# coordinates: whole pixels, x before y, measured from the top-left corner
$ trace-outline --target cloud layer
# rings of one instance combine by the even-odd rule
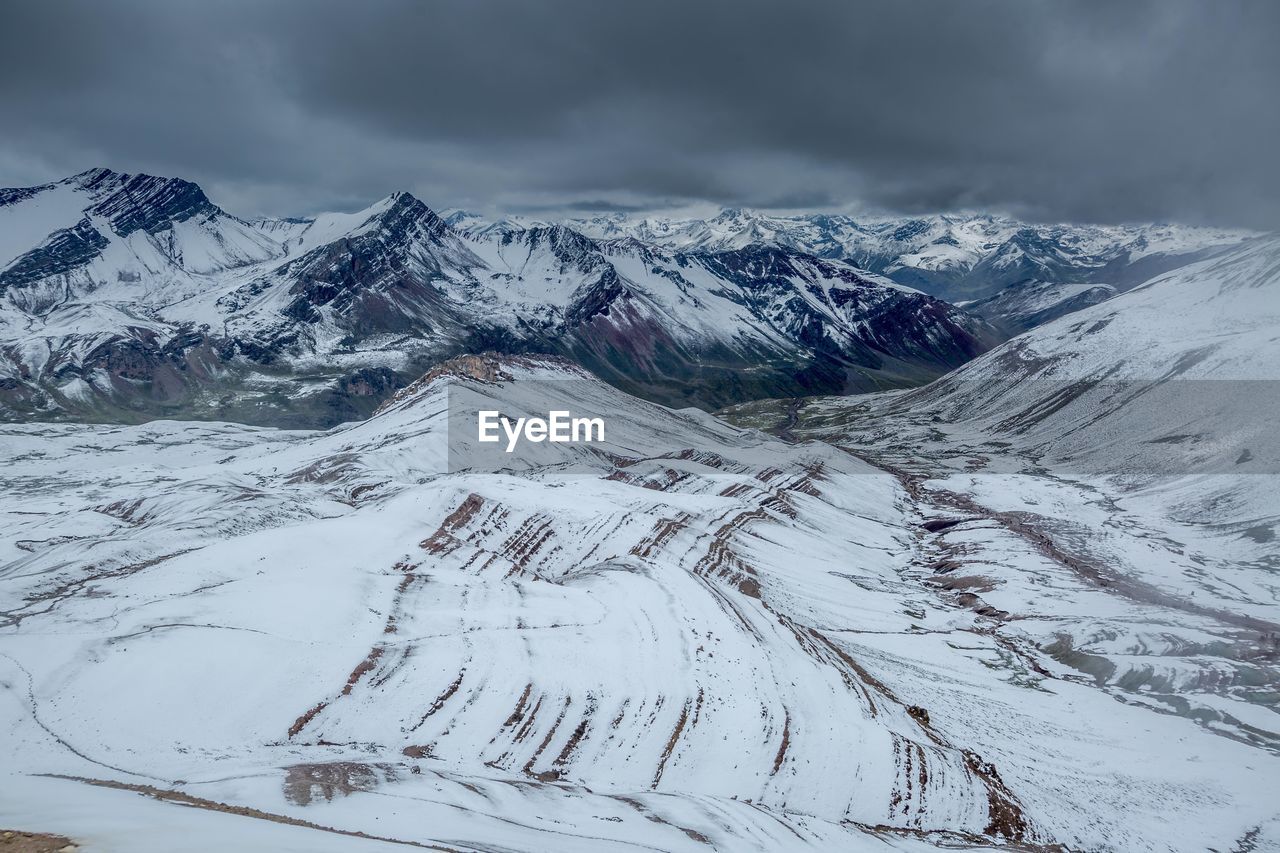
[[[537,210],[628,209],[700,202],[782,208],[870,206],[904,212],[986,207],[1035,218],[1089,221],[1175,220],[1280,228],[1280,169],[1274,149],[1280,134],[1280,4],[1266,0],[1078,0],[788,0],[653,0],[628,4],[590,0],[372,0],[365,2],[40,2],[19,0],[0,10],[0,94],[6,131],[0,138],[0,185],[31,184],[96,165],[192,177],[229,210],[284,214],[357,206],[397,189],[409,188],[434,206]]]

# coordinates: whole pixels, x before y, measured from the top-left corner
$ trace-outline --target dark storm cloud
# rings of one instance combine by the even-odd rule
[[[0,13],[0,94],[6,131],[0,138],[0,185],[29,183],[98,164],[194,177],[231,210],[289,212],[358,205],[395,189],[410,188],[432,204],[533,210],[628,209],[692,202],[781,207],[833,206],[860,202],[903,212],[988,207],[1040,218],[1091,220],[1175,219],[1275,228],[1280,221],[1280,168],[1277,164],[1280,4],[1267,0],[1072,2],[1061,0],[852,0],[603,2],[599,0],[457,0],[453,2],[157,2],[7,3]]]
[[[600,199],[592,200],[588,199],[564,202],[552,203],[517,205],[512,212],[519,213],[534,213],[557,212],[582,213],[634,213],[653,209],[653,204],[626,204]],[[659,206],[665,206],[659,201]]]

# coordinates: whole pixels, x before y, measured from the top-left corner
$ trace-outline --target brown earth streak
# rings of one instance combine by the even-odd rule
[[[370,651],[367,656],[352,672],[342,690],[342,696],[350,695],[355,685],[369,672],[375,667],[384,650],[383,646],[375,646]]]
[[[439,711],[460,688],[466,672],[465,666],[459,674],[432,703],[418,722],[411,727],[410,731],[416,730],[424,724],[426,720]]]
[[[785,712],[784,727],[780,746],[775,758],[770,775],[776,775],[782,767],[788,749],[790,744],[790,716],[789,712]]]
[[[662,754],[652,786],[656,788],[661,778],[668,760],[672,754],[689,718],[690,708],[690,703],[686,701],[678,721]]]
[[[543,782],[557,781],[560,776],[559,770],[551,770],[534,773],[533,768],[538,759],[554,737],[565,717],[572,701],[572,696],[566,696],[564,704],[559,715],[539,745],[522,768],[524,772]]]
[[[78,848],[70,839],[64,836],[42,833],[36,833],[12,830],[0,831],[0,851],[7,853],[56,853],[63,850],[77,850]]]
[[[1014,795],[1000,777],[994,764],[985,761],[973,751],[965,750],[963,754],[969,770],[984,781],[988,792],[989,824],[983,831],[990,836],[1002,836],[1014,841],[1024,840],[1028,828],[1019,803]]]
[[[322,700],[295,720],[288,732],[288,737],[291,738],[298,734],[328,705],[328,701]]]
[[[533,516],[525,521],[499,548],[499,552],[505,555],[511,562],[511,567],[505,577],[509,578],[523,573],[533,558],[553,537],[552,522],[541,516]]]
[[[527,684],[518,700],[516,707],[504,723],[503,728],[509,727],[514,725],[522,720],[525,712],[532,689],[532,683]]]
[[[341,692],[342,696],[350,695],[354,687],[364,675],[373,669],[384,651],[383,647],[375,646],[370,651],[367,657],[357,665],[350,675]],[[288,737],[292,738],[298,734],[320,713],[328,706],[330,700],[322,700],[296,719],[288,731]]]
[[[438,845],[369,834],[360,831],[339,829],[300,819],[243,806],[237,806],[194,796],[181,792],[145,785],[73,776],[49,774],[50,778],[65,779],[99,787],[129,791],[161,801],[262,820],[341,835],[403,845],[423,849],[460,853],[457,849]]]
[[[456,546],[455,532],[470,522],[479,512],[484,505],[484,498],[475,493],[470,493],[466,499],[448,516],[444,520],[438,529],[429,537],[420,543],[420,547],[434,554],[446,552]]]
[[[536,718],[542,706],[544,697],[540,695],[518,729],[513,736],[513,743],[522,743],[531,732]]]
[[[683,512],[678,514],[673,518],[663,518],[657,523],[652,534],[647,538],[636,543],[630,550],[631,555],[643,558],[648,558],[656,551],[662,548],[681,531],[687,528],[688,524],[692,517],[688,514]]]
[[[589,696],[583,718],[573,732],[560,753],[553,762],[553,767],[559,772],[566,767],[590,728],[590,722],[597,709],[597,704],[595,698]]]

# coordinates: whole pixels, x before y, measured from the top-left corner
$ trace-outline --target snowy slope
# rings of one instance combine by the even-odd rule
[[[1269,423],[1280,410],[1275,389],[1280,371],[1280,239],[1252,240],[1233,250],[1157,278],[1136,289],[1022,335],[902,401],[904,405],[930,410],[946,421],[960,421],[995,435],[1015,438],[1021,447],[1042,449],[1046,456],[1106,467],[1126,465],[1182,472],[1189,465],[1199,469],[1231,470],[1246,449],[1258,468],[1280,472],[1280,449]]]
[[[962,307],[968,312],[982,317],[1007,330],[1013,335],[1044,324],[1058,318],[1109,299],[1116,294],[1117,289],[1111,285],[1094,283],[1057,283],[1029,279],[1008,286],[994,295],[980,300],[962,303]]]
[[[1280,516],[1280,446],[1273,427],[1280,415],[1280,240],[1257,239],[1019,336],[924,389],[868,397],[818,400],[789,412],[789,434],[831,440],[894,473],[922,512],[936,515],[928,583],[993,620],[993,632],[1017,647],[1035,647],[1052,662],[1042,665],[1054,677],[1086,681],[1130,707],[1147,708],[1194,723],[1222,738],[1250,744],[1269,762],[1280,750]],[[1276,844],[1274,823],[1262,823],[1255,834],[1200,843],[1186,839],[1171,849],[1268,849]]]
[[[230,834],[228,806],[240,808],[237,849],[373,849],[377,838],[464,850],[781,850],[987,848],[1017,840],[1023,849],[1189,850],[1275,836],[1276,755],[1185,718],[1113,701],[1110,692],[930,583],[937,541],[899,481],[826,444],[788,445],[692,411],[675,412],[630,398],[562,362],[463,359],[403,390],[368,421],[322,433],[159,421],[144,426],[26,425],[0,429],[0,614],[0,723],[10,746],[0,811],[7,821],[73,833],[97,850],[133,850],[115,827],[144,820],[130,792],[174,792],[196,808],[150,805],[152,831],[179,850],[202,825]],[[606,444],[541,446],[496,474],[446,464],[447,401],[458,388],[507,412],[533,402],[610,415]],[[1039,597],[1061,624],[1136,618],[1142,610],[1120,597]],[[1009,562],[1010,573],[1053,575],[1049,562],[1025,553]]]

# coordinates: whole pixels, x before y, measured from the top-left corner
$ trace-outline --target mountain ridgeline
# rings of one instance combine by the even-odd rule
[[[956,303],[987,300],[1011,288],[1019,292],[1031,285],[1098,285],[1122,291],[1252,236],[1246,232],[1161,223],[1112,226],[1026,223],[994,215],[941,215],[911,218],[854,218],[842,215],[779,216],[741,210],[726,210],[708,219],[633,219],[618,213],[571,221],[581,232],[601,238],[627,237],[681,250],[721,251],[756,244],[778,245],[822,258],[839,259],[902,284]],[[467,214],[457,214],[452,218],[461,225],[469,221]]]
[[[48,185],[0,191],[0,419],[138,421],[161,417],[222,419],[282,426],[326,426],[367,416],[389,395],[444,359],[467,352],[546,353],[564,356],[625,391],[665,404],[711,408],[757,398],[852,392],[922,384],[984,353],[1014,329],[1003,313],[970,313],[910,285],[947,295],[1037,280],[1107,276],[1116,271],[1175,265],[1240,237],[1226,232],[1061,230],[1033,245],[1030,230],[991,218],[921,220],[862,227],[843,217],[779,219],[733,212],[700,224],[604,218],[563,223],[480,222],[466,215],[440,216],[409,193],[396,193],[358,213],[247,221],[221,210],[192,182],[94,169]]]

